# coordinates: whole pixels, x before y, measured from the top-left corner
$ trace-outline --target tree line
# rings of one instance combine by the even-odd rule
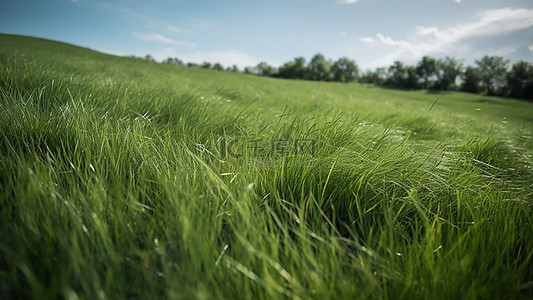
[[[487,56],[475,61],[475,66],[466,66],[451,56],[443,59],[436,59],[425,55],[416,65],[406,65],[399,61],[395,61],[392,65],[365,72],[360,72],[356,62],[346,57],[342,57],[335,61],[327,59],[320,53],[313,56],[308,63],[304,57],[297,57],[277,68],[272,66],[265,62],[261,62],[252,67],[246,67],[242,71],[235,65],[225,68],[219,63],[213,63],[205,62],[201,64],[185,63],[177,58],[168,57],[163,63],[181,66],[206,68],[221,71],[236,72],[278,78],[320,81],[330,81],[347,83],[356,81],[389,88],[408,89],[454,90],[472,93],[483,93],[489,95],[527,99],[533,100],[533,64],[523,61],[510,65],[509,61],[499,56]],[[147,55],[144,60],[155,61],[151,56]]]
[[[442,59],[435,59],[425,55],[416,66],[407,66],[398,60],[387,68],[380,68],[362,74],[358,81],[365,83],[370,83],[387,87],[411,89],[458,90],[473,93],[484,93],[490,95],[528,99],[533,99],[533,64],[524,61],[520,61],[512,65],[501,56],[487,56],[475,61],[475,66],[465,66],[456,59],[449,57]]]

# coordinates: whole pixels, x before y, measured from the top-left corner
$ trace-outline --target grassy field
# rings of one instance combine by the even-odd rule
[[[365,85],[283,80],[194,68],[186,68],[108,55],[62,43],[25,37],[0,34],[0,298],[71,299],[278,299],[318,299],[365,298],[386,299],[533,298],[533,103],[454,92],[442,93],[387,90]]]

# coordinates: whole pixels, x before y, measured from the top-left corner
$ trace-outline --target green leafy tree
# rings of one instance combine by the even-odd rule
[[[377,81],[378,75],[377,77],[377,73],[378,72],[369,70],[365,72],[361,74],[361,75],[359,78],[359,82],[362,83],[377,84],[378,79]]]
[[[214,70],[220,71],[224,71],[224,67],[219,63],[218,62],[214,64],[212,68]]]
[[[311,60],[308,66],[308,74],[307,78],[311,80],[320,81],[326,81],[331,79],[331,65],[329,61],[327,61],[323,55],[319,53],[314,56]]]
[[[294,59],[294,70],[293,70],[296,77],[296,78],[303,79],[305,78],[307,71],[305,58],[302,57],[298,57]]]
[[[295,79],[304,79],[307,73],[306,62],[305,58],[301,57],[297,57],[293,61],[286,63],[278,69],[278,76],[282,78]]]
[[[406,77],[403,83],[403,88],[411,89],[415,89],[418,88],[418,81],[417,68],[413,66],[406,66],[405,69]]]
[[[274,76],[276,73],[276,71],[274,67],[265,62],[260,62],[255,68],[256,72],[255,73],[262,76]]]
[[[379,85],[379,86],[384,85],[387,80],[387,72],[386,68],[382,67],[378,68],[377,67],[375,71],[368,71],[361,76],[359,80],[362,83],[369,83]]]
[[[454,58],[450,57],[446,57],[445,59],[437,61],[437,75],[438,79],[437,86],[440,89],[444,90],[448,90],[452,88],[455,84],[456,80],[461,73],[463,67],[461,63]]]
[[[408,76],[407,70],[403,63],[399,61],[395,61],[388,69],[388,74],[389,72],[388,78],[385,84],[386,85],[399,88],[404,87],[406,80]]]
[[[477,60],[476,63],[478,66],[481,82],[483,86],[486,90],[489,95],[495,95],[497,89],[503,87],[505,83],[505,79],[507,70],[508,61],[504,60],[503,57],[497,56],[484,56],[481,60]]]
[[[468,65],[462,75],[462,81],[461,90],[467,92],[474,93],[478,93],[480,90],[479,84],[481,79],[479,75],[479,70],[476,68]]]
[[[247,74],[253,74],[254,72],[253,67],[248,67],[250,66],[244,68],[244,73]]]
[[[182,66],[184,65],[183,61],[182,61],[177,58],[168,57],[167,59],[163,61],[163,63],[168,64],[170,64],[178,66]]]
[[[331,69],[335,81],[345,82],[349,82],[354,81],[357,77],[359,72],[358,67],[355,61],[349,59],[349,58],[344,57],[339,59],[332,65]]]
[[[149,54],[147,54],[144,58],[144,60],[148,61],[155,62],[155,59]]]
[[[514,64],[509,72],[508,72],[506,77],[507,87],[509,91],[509,97],[533,99],[533,65],[525,61],[521,61]]]
[[[211,69],[212,65],[210,62],[203,62],[201,66],[203,68],[207,69]]]
[[[434,59],[428,56],[424,56],[417,66],[417,69],[416,67],[418,77],[423,81],[423,87],[427,89],[428,88],[430,88],[430,81],[433,77],[437,75],[437,61]]]
[[[377,79],[377,80],[376,84],[381,85],[383,85],[386,81],[388,77],[387,76],[387,71],[385,67],[381,67],[376,69]]]

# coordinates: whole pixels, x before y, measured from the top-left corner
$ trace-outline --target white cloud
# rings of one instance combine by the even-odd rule
[[[460,4],[462,1],[463,0],[454,0],[455,2]]]
[[[487,10],[478,15],[474,21],[455,25],[445,28],[419,26],[415,28],[414,35],[407,40],[402,39],[396,40],[381,33],[376,34],[377,40],[382,44],[395,49],[375,62],[369,64],[373,66],[379,66],[377,63],[387,65],[396,60],[404,61],[418,59],[425,55],[440,54],[460,56],[459,57],[471,54],[473,50],[473,46],[470,42],[475,38],[487,38],[499,36],[531,27],[533,27],[533,9],[524,9],[505,8],[499,9]],[[509,47],[499,49],[491,50],[495,53],[505,53],[511,50]],[[362,41],[370,44],[371,38],[361,38]]]
[[[184,41],[174,40],[172,39],[155,32],[149,33],[132,32],[132,35],[137,38],[144,41],[155,42],[167,44],[181,45],[193,48],[196,47],[196,46],[197,45],[192,42],[188,41]]]
[[[488,10],[479,15],[479,20],[469,23],[461,24],[440,30],[436,27],[417,27],[417,34],[420,36],[428,36],[438,39],[447,44],[454,43],[467,38],[479,36],[494,36],[508,33],[533,26],[533,9],[521,9],[506,8],[502,9]]]
[[[174,33],[189,33],[190,31],[182,29],[169,25],[168,27],[167,25],[167,30]]]
[[[132,35],[137,38],[143,40],[147,41],[151,41],[165,43],[171,44],[175,42],[171,39],[166,37],[158,33],[147,33],[133,32]]]
[[[512,46],[502,47],[497,49],[486,51],[488,52],[480,55],[502,56],[505,56],[516,51],[520,47],[515,45],[516,46]]]
[[[358,2],[358,0],[340,0],[336,3],[343,5],[348,4],[352,4]]]
[[[360,40],[367,44],[371,44],[376,42],[375,41],[372,37],[363,37],[359,39],[362,39]]]
[[[529,50],[533,52],[533,45],[532,45],[528,47]]]
[[[412,46],[410,42],[402,40],[394,40],[391,38],[380,33],[376,34],[376,35],[379,41],[386,45],[391,46],[398,46],[404,48],[411,48]]]
[[[145,14],[139,13],[128,8],[122,7],[117,7],[120,11],[136,18],[142,19],[146,21],[148,21],[160,23],[165,23],[161,20]]]
[[[416,28],[416,30],[418,35],[423,37],[428,36],[438,36],[440,33],[439,29],[436,27],[424,27],[420,26]]]

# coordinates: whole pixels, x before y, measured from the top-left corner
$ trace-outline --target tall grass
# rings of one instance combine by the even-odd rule
[[[2,35],[0,46],[0,186],[0,291],[3,298],[29,298],[110,299],[133,298],[209,299],[334,298],[528,298],[533,296],[533,253],[531,103],[448,92],[428,111],[435,101],[435,94],[386,90],[361,85],[288,81],[151,63],[135,59],[115,57],[64,44],[25,37]],[[315,140],[315,152],[303,154],[272,152],[271,141],[291,141]],[[223,141],[235,141],[232,151],[243,156],[224,155]],[[251,140],[259,140],[266,149],[258,154],[250,145]]]

